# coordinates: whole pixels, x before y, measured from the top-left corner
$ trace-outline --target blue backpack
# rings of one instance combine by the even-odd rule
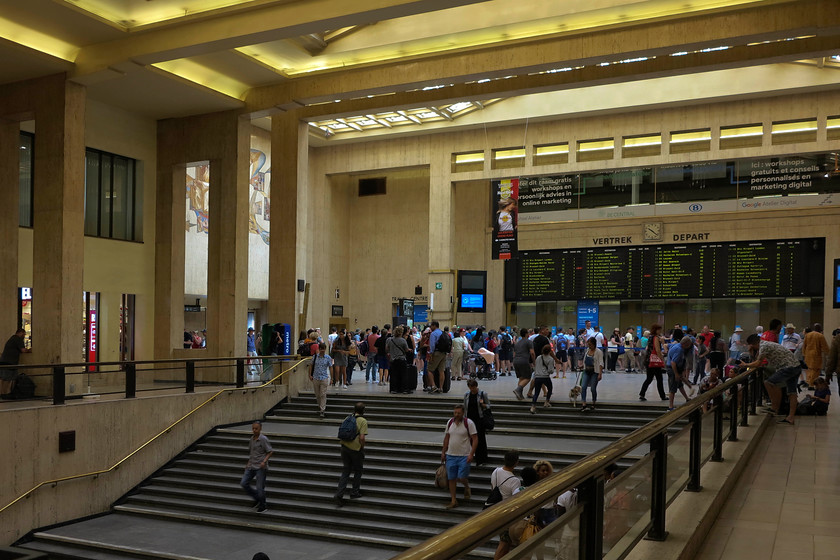
[[[351,414],[344,419],[338,430],[338,438],[343,441],[352,441],[356,439],[358,433],[357,430],[357,424],[355,415]]]

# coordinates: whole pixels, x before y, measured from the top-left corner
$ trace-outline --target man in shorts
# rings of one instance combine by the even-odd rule
[[[758,334],[752,334],[747,339],[747,344],[750,350],[757,353],[755,361],[743,365],[748,368],[758,367],[765,363],[776,371],[764,382],[771,400],[771,407],[765,411],[774,414],[779,413],[782,395],[781,387],[786,387],[790,409],[787,417],[779,421],[779,423],[793,425],[795,420],[795,414],[798,402],[797,387],[797,380],[801,373],[801,366],[793,353],[786,349],[780,344],[761,339]]]
[[[690,365],[687,359],[687,354],[693,351],[693,342],[690,336],[683,336],[679,333],[680,338],[678,343],[675,343],[670,346],[668,353],[669,364],[667,370],[669,385],[669,410],[673,410],[675,395],[678,389],[687,402],[690,398],[685,391],[684,384],[688,382],[688,373],[690,370]]]
[[[478,442],[476,425],[465,416],[465,409],[462,404],[454,405],[453,416],[447,423],[443,445],[441,460],[446,466],[451,501],[446,507],[450,509],[457,507],[456,491],[457,481],[462,483],[465,501],[471,498],[471,491],[468,479],[470,472],[470,464],[474,457]]]

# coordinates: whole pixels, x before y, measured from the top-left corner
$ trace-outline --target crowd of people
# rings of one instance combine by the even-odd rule
[[[365,373],[365,383],[389,385],[392,393],[413,392],[422,380],[423,390],[429,393],[447,393],[452,381],[517,376],[517,383],[514,393],[518,400],[531,400],[530,413],[536,414],[540,395],[544,396],[543,407],[551,407],[553,390],[552,379],[565,378],[572,372],[580,391],[583,412],[594,412],[598,398],[598,385],[607,373],[645,373],[639,392],[639,400],[646,401],[649,387],[655,384],[659,398],[674,409],[677,394],[688,400],[724,381],[735,369],[752,362],[759,349],[751,346],[744,330],[739,325],[728,339],[705,325],[699,332],[679,324],[666,331],[657,323],[645,329],[628,327],[623,334],[618,327],[607,337],[597,325],[587,321],[582,329],[553,328],[543,325],[531,329],[500,326],[498,330],[486,330],[483,326],[450,328],[434,322],[425,327],[373,326],[365,330],[332,329],[324,338],[318,328],[299,333],[298,354],[315,357],[320,374],[317,394],[320,402],[325,399],[327,386],[346,388],[353,383],[353,374],[357,367]],[[756,326],[755,333],[761,342],[772,342],[789,351],[803,371],[796,387],[814,392],[816,380],[824,370],[829,383],[840,361],[840,329],[834,331],[830,346],[819,323],[799,331],[792,324],[773,319],[766,329]],[[772,370],[763,357],[761,364],[767,372]]]

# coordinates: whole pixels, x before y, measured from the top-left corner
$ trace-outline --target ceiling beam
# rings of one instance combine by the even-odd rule
[[[581,88],[614,83],[623,83],[649,79],[793,61],[808,58],[816,58],[837,50],[837,37],[815,37],[794,41],[735,47],[721,51],[662,57],[639,62],[605,66],[591,65],[579,70],[558,73],[525,75],[482,83],[460,84],[450,87],[425,91],[402,92],[387,96],[346,100],[339,102],[301,107],[294,112],[302,119],[320,119],[341,116],[435,106],[467,100],[478,100]]]
[[[446,54],[296,78],[285,83],[254,88],[247,93],[246,102],[249,110],[258,111],[294,102],[300,105],[390,93],[400,94],[408,90],[443,84],[453,84],[461,89],[492,92],[510,92],[521,88],[487,82],[477,87],[459,87],[469,81],[517,75],[516,83],[545,81],[550,84],[561,78],[523,77],[528,74],[556,68],[594,65],[603,62],[650,56],[662,56],[681,51],[690,51],[722,45],[735,45],[815,34],[820,38],[829,37],[834,46],[820,45],[820,50],[836,51],[840,45],[840,10],[836,10],[836,0],[800,0],[796,2],[773,3],[729,11],[690,15],[686,17],[615,26],[599,30],[492,45],[488,47],[458,50]],[[804,59],[813,49],[802,40],[770,44],[772,49],[789,54],[799,49]],[[418,93],[417,99],[440,99],[448,96],[452,88],[447,87]],[[373,107],[391,102],[389,96],[359,103]],[[698,64],[705,65],[707,58],[698,58]],[[744,65],[751,63],[752,55],[748,55]]]
[[[144,65],[304,35],[356,25],[363,25],[395,18],[482,2],[487,0],[370,0],[351,2],[344,0],[308,0],[289,3],[274,3],[253,8],[243,8],[235,12],[226,12],[223,17],[212,17],[132,32],[127,37],[82,48],[76,58],[75,75],[83,75],[99,71],[118,63],[130,60]]]

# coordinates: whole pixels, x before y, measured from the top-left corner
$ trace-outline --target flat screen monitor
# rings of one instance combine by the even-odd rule
[[[466,309],[484,309],[484,294],[461,294],[461,308]]]

